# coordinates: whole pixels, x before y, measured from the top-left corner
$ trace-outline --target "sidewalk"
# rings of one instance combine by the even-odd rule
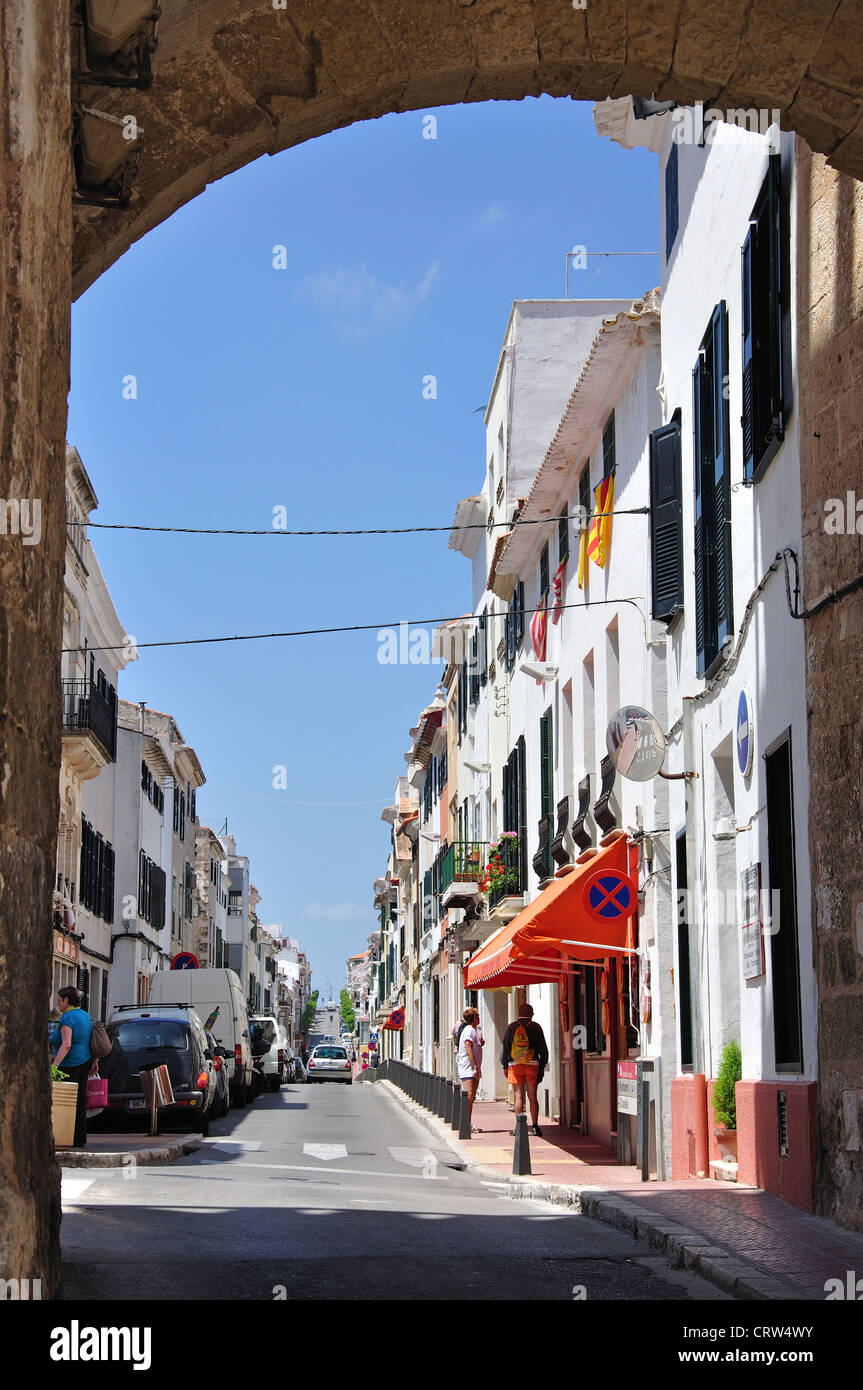
[[[54,1154],[61,1168],[101,1168],[170,1162],[195,1148],[200,1142],[200,1134],[170,1134],[153,1136],[130,1133],[112,1134],[94,1133],[89,1135],[84,1149],[57,1149]]]
[[[514,1115],[503,1102],[475,1104],[472,1121],[482,1132],[460,1143],[451,1127],[413,1102],[388,1080],[385,1084],[414,1115],[465,1160],[466,1167],[487,1179],[504,1183],[514,1198],[544,1198],[615,1226],[661,1249],[674,1265],[690,1267],[734,1297],[750,1300],[826,1300],[825,1283],[834,1278],[845,1284],[849,1270],[863,1277],[863,1236],[852,1234],[828,1219],[809,1216],[761,1189],[712,1180],[642,1182],[638,1168],[618,1165],[611,1150],[547,1120],[540,1123],[543,1138],[530,1137],[531,1177],[512,1177]]]

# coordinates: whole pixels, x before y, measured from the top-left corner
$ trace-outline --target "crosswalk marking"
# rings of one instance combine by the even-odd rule
[[[334,1160],[347,1158],[348,1154],[346,1145],[342,1144],[304,1143],[303,1152],[309,1156],[314,1157],[326,1162]]]
[[[68,1177],[64,1174],[61,1181],[61,1205],[65,1206],[74,1204],[92,1184],[96,1181],[95,1177],[80,1178],[76,1177]]]

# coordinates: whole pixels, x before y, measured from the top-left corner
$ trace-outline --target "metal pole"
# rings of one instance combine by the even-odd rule
[[[453,1082],[447,1079],[444,1084],[444,1101],[443,1118],[445,1123],[451,1125],[453,1112]]]
[[[455,1132],[460,1130],[461,1090],[461,1085],[459,1080],[454,1080],[452,1084],[453,1090],[451,1129]]]
[[[512,1171],[513,1175],[528,1175],[532,1174],[527,1125],[527,1116],[523,1113],[516,1115],[515,1139]]]
[[[459,1140],[470,1140],[471,1136],[471,1122],[470,1103],[467,1094],[464,1089],[460,1088],[460,1101],[458,1135]]]

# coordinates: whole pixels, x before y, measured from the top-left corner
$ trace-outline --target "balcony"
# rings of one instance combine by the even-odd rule
[[[448,846],[442,857],[440,875],[442,908],[466,908],[479,902],[481,893],[481,884],[485,881],[489,847],[487,842],[473,841],[456,841]]]
[[[554,821],[552,813],[547,813],[541,817],[538,823],[538,846],[532,860],[533,866],[541,885],[553,877],[555,867],[551,852],[551,844],[554,833]]]
[[[524,895],[526,888],[526,874],[523,849],[518,836],[515,832],[504,832],[499,841],[491,845],[488,864],[489,898],[489,915],[496,923],[506,923],[516,916],[524,906]]]
[[[63,752],[68,762],[78,773],[82,780],[88,780],[98,775],[101,770],[116,759],[116,729],[115,710],[95,684],[85,680],[64,680],[62,682],[62,714]]]

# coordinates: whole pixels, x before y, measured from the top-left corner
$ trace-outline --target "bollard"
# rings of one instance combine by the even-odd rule
[[[446,1080],[444,1084],[444,1100],[443,1119],[445,1123],[451,1125],[453,1112],[453,1084],[451,1080]]]
[[[461,1087],[459,1088],[460,1096],[458,1136],[459,1140],[470,1140],[471,1136],[471,1119],[469,1099],[466,1092]]]
[[[460,1081],[457,1077],[452,1084],[453,1090],[451,1129],[455,1132],[460,1128],[461,1085]]]
[[[523,1113],[515,1116],[516,1124],[512,1171],[513,1175],[532,1175],[531,1165],[527,1124],[527,1116]]]
[[[436,1114],[439,1118],[444,1119],[446,1112],[446,1106],[447,1084],[446,1080],[442,1075],[438,1079],[438,1102]]]
[[[430,1110],[432,1107],[431,1097],[432,1097],[434,1079],[432,1073],[425,1073],[424,1080],[422,1102],[424,1108]]]

